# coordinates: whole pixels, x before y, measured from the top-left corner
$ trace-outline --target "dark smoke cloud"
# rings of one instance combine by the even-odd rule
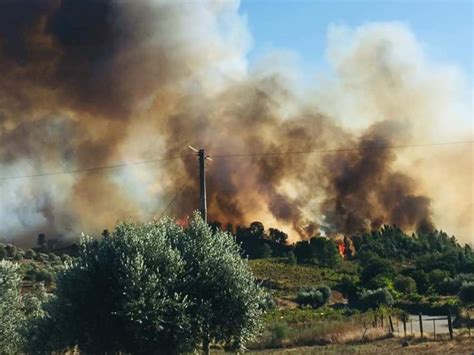
[[[214,159],[208,166],[209,219],[237,225],[259,220],[270,226],[289,231],[294,239],[313,235],[321,230],[350,233],[363,229],[377,228],[384,223],[394,223],[406,229],[433,229],[432,201],[420,191],[420,183],[396,164],[401,152],[371,149],[373,145],[386,145],[408,141],[423,107],[430,101],[412,92],[426,92],[431,82],[422,82],[423,91],[404,80],[415,75],[422,66],[404,62],[396,52],[399,41],[404,47],[411,37],[396,27],[368,29],[353,41],[348,54],[333,54],[339,85],[322,86],[328,99],[322,100],[299,94],[287,73],[291,69],[270,63],[261,70],[249,71],[245,59],[249,38],[237,1],[218,2],[86,0],[5,0],[0,3],[0,165],[3,177],[111,165],[125,161],[148,160],[187,154],[186,145],[203,146]],[[179,217],[189,215],[198,205],[197,162],[194,157],[158,164],[90,173],[57,175],[36,179],[1,180],[2,198],[0,213],[6,222],[0,230],[0,238],[22,240],[30,244],[39,232],[76,238],[81,231],[98,232],[123,218],[145,219],[158,216],[168,207],[167,213]],[[368,127],[359,139],[352,127],[342,125],[338,113],[343,112],[354,91]],[[360,150],[339,154],[251,155],[263,152],[301,152],[357,146]],[[235,158],[217,157],[225,153],[250,155]],[[180,195],[175,194],[187,182]]]
[[[325,222],[336,232],[353,233],[380,228],[383,223],[392,223],[406,230],[432,230],[430,199],[425,196],[416,195],[416,183],[409,177],[398,172],[394,172],[392,166],[396,156],[394,150],[379,148],[395,145],[394,138],[401,137],[402,128],[392,122],[385,121],[374,125],[360,139],[357,150],[337,157],[331,156],[326,159],[330,178],[332,194],[323,204],[323,211],[327,218]]]

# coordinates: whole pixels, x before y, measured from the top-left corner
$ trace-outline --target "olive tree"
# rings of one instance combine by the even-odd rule
[[[21,278],[18,265],[9,261],[3,260],[0,263],[0,353],[17,353],[21,349],[22,341],[21,328],[24,323],[24,314],[22,308],[21,293],[20,295]]]
[[[169,218],[138,225],[130,223],[119,223],[114,232],[96,241],[87,237],[82,238],[78,258],[71,262],[58,276],[55,296],[45,305],[46,315],[41,318],[30,338],[30,347],[47,351],[61,351],[76,346],[83,352],[176,353],[193,351],[202,345],[207,352],[211,342],[223,343],[235,349],[240,348],[258,332],[263,297],[261,289],[256,283],[245,260],[240,257],[239,250],[231,235],[219,230],[213,232],[196,213],[190,221],[189,227],[184,229]]]

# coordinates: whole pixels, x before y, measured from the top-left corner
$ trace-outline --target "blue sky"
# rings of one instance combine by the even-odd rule
[[[270,49],[284,49],[294,51],[298,56],[303,70],[313,70],[325,67],[325,54],[327,29],[330,24],[338,24],[354,27],[370,22],[398,21],[407,24],[417,37],[430,61],[437,63],[455,65],[466,74],[472,88],[474,79],[473,62],[473,0],[433,0],[429,1],[401,0],[396,1],[380,0],[348,0],[344,1],[294,0],[242,0],[240,13],[247,16],[248,25],[253,38],[253,46],[248,58],[252,63]]]

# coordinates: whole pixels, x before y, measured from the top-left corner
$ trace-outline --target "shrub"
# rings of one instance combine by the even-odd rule
[[[14,246],[10,244],[9,244],[5,246],[5,249],[7,253],[7,257],[11,258],[15,258],[15,257],[17,253],[17,248]]]
[[[382,288],[375,290],[368,290],[362,293],[359,298],[358,307],[362,310],[375,309],[379,308],[383,306],[391,306],[394,301],[393,297],[387,289]]]
[[[53,274],[47,270],[42,268],[38,269],[34,272],[34,277],[36,282],[43,282],[47,284],[51,284],[53,282],[54,278]]]
[[[382,259],[378,257],[372,257],[366,261],[361,272],[361,284],[368,286],[372,280],[376,277],[380,275],[385,277],[390,278],[394,275],[394,270],[391,264],[388,260]]]
[[[38,253],[34,256],[34,260],[39,262],[43,262],[47,261],[47,254],[43,253]]]
[[[276,306],[276,304],[273,297],[272,298],[271,294],[267,294],[262,298],[261,303],[261,308],[266,311],[274,309]]]
[[[331,293],[330,287],[325,286],[321,286],[319,287],[315,287],[307,289],[303,289],[299,291],[295,301],[300,305],[305,306],[309,306],[313,308],[318,308],[326,304],[329,300]]]
[[[408,276],[398,275],[394,280],[393,285],[396,290],[402,293],[407,294],[411,294],[417,291],[417,287],[416,283],[414,279]]]
[[[36,252],[34,250],[30,249],[26,251],[24,257],[26,259],[34,259],[36,255]]]
[[[1,353],[12,354],[19,353],[22,345],[21,327],[24,321],[24,316],[22,312],[21,296],[20,292],[21,280],[18,265],[3,259],[0,263],[0,345]]]
[[[350,278],[348,276],[344,275],[341,279],[341,280],[337,287],[340,292],[348,299],[348,304],[352,306],[353,305],[355,305],[358,299],[358,288],[354,281]]]
[[[6,258],[7,256],[7,252],[4,245],[2,244],[0,244],[0,260],[2,260]]]
[[[271,247],[267,244],[266,243],[262,243],[257,249],[256,254],[256,258],[262,258],[262,259],[266,258],[270,258],[272,255],[272,251]]]
[[[459,298],[461,302],[467,305],[471,305],[474,304],[474,282],[470,282],[462,285],[459,292]]]
[[[289,251],[287,257],[286,262],[290,265],[295,265],[297,264],[297,260],[293,251]]]
[[[431,285],[435,288],[436,288],[436,286],[449,277],[449,272],[448,272],[444,270],[436,269],[429,272],[428,277],[428,279]]]

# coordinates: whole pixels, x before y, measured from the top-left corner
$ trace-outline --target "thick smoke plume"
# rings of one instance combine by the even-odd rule
[[[322,231],[348,234],[390,223],[409,230],[441,228],[457,233],[467,242],[472,236],[472,146],[460,146],[438,155],[428,148],[421,151],[378,149],[382,146],[444,140],[438,132],[458,134],[456,121],[468,128],[470,108],[464,110],[460,76],[451,68],[430,66],[411,32],[403,24],[369,24],[352,31],[339,27],[329,28],[327,56],[332,66],[331,72],[305,87],[292,75],[296,70],[275,54],[250,69],[245,58],[252,40],[237,2],[126,1],[112,0],[8,0],[0,2],[0,166],[2,178],[29,175],[188,155],[187,144],[205,148],[214,159],[208,166],[209,219],[237,225],[258,221],[289,231],[293,240]],[[87,172],[1,180],[0,238],[30,245],[40,231],[52,236],[76,237],[81,231],[96,233],[123,218],[147,219],[161,214],[179,189],[186,186],[166,212],[177,217],[188,215],[198,206],[197,161],[194,157]],[[455,189],[447,176],[442,194],[437,192],[442,174],[452,174],[453,156],[460,156]],[[332,151],[349,147],[357,149],[341,152]],[[319,149],[328,153],[306,153]],[[291,151],[299,154],[270,154]]]

